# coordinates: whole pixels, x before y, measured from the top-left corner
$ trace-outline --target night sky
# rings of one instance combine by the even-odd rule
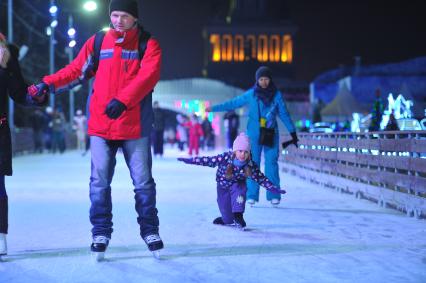
[[[422,40],[426,34],[426,1],[415,0],[374,1],[361,0],[357,1],[299,1],[287,1],[287,11],[283,11],[299,29],[295,39],[295,57],[296,79],[310,81],[322,72],[335,68],[342,64],[349,65],[354,63],[353,56],[361,56],[361,64],[370,64],[395,62],[421,56],[426,56],[426,40]],[[163,78],[199,76],[202,65],[203,48],[201,35],[202,27],[209,16],[210,6],[204,1],[189,0],[179,1],[153,0],[151,1],[141,1],[143,14],[141,18],[142,23],[159,38],[164,50],[164,63]],[[169,9],[163,9],[168,5]]]
[[[294,39],[294,54],[295,80],[310,81],[323,72],[344,65],[348,66],[354,63],[354,56],[361,56],[364,65],[395,62],[426,55],[426,40],[423,39],[426,33],[426,0],[362,1],[348,1],[282,0],[284,4],[281,13],[299,28]],[[168,79],[200,76],[203,65],[203,46],[202,29],[214,15],[225,14],[228,0],[140,0],[141,10],[140,22],[159,39],[164,52],[162,79]],[[100,1],[100,8],[94,16],[75,14],[75,19],[79,34],[80,44],[109,21],[107,9],[109,0]],[[15,13],[21,16],[42,33],[49,17],[41,18],[28,6],[28,2],[43,12],[44,7],[48,5],[49,0],[15,0]],[[33,45],[48,42],[47,38],[42,40],[33,34],[29,36],[27,30],[19,21],[15,20],[15,37],[18,44],[33,42]],[[66,18],[64,9],[77,10],[81,0],[56,0],[62,12],[60,24],[65,35]],[[31,60],[45,60],[40,63],[36,61],[36,72],[43,73],[39,69],[48,65],[47,46],[38,51],[35,46],[30,52],[42,56]],[[6,0],[1,0],[1,9],[0,30],[6,31]],[[225,8],[221,11],[217,11],[221,7]]]

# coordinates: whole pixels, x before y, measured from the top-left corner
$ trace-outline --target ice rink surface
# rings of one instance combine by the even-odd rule
[[[426,282],[426,221],[408,217],[396,211],[380,207],[371,202],[304,182],[295,177],[281,174],[281,185],[288,191],[278,208],[274,208],[266,201],[265,190],[261,188],[261,200],[254,208],[246,207],[245,217],[249,230],[244,232],[230,227],[214,226],[211,220],[220,215],[216,203],[215,169],[188,165],[175,161],[180,153],[170,149],[163,158],[153,158],[153,173],[157,186],[157,203],[160,221],[160,233],[165,245],[160,262],[154,259],[139,236],[131,180],[122,155],[117,156],[118,161],[112,187],[114,233],[104,262],[94,263],[89,252],[91,240],[89,216],[89,198],[90,154],[84,157],[75,151],[55,155],[49,154],[18,157],[14,159],[14,176],[5,178],[9,195],[10,227],[8,238],[9,254],[0,265],[0,282],[47,282],[285,282],[366,282],[370,283],[383,282]],[[201,153],[208,156],[214,153]]]

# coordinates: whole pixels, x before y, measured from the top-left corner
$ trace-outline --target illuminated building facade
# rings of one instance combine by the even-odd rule
[[[203,75],[208,78],[217,79],[244,89],[251,87],[254,83],[254,74],[258,67],[262,65],[268,66],[272,69],[275,83],[281,89],[284,94],[296,99],[290,100],[297,100],[298,93],[304,92],[300,100],[308,100],[308,85],[296,85],[293,80],[295,48],[295,36],[298,28],[291,24],[286,17],[284,5],[285,1],[277,0],[231,0],[225,1],[228,6],[228,13],[212,20],[210,24],[204,28],[203,34],[204,40],[204,62]]]
[[[291,64],[293,59],[293,46],[292,37],[290,33],[284,34],[282,30],[276,28],[275,32],[270,29],[266,34],[264,30],[259,30],[255,32],[254,28],[239,28],[236,34],[234,28],[223,28],[215,30],[209,30],[208,34],[210,46],[209,47],[209,60],[211,63],[230,62],[237,62],[280,63]]]

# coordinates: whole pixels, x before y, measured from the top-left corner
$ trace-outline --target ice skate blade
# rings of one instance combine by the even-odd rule
[[[161,260],[161,255],[159,250],[155,250],[157,251],[152,251],[152,253],[153,257],[157,260]]]
[[[95,262],[100,262],[104,260],[105,258],[105,252],[92,252],[92,257]]]
[[[246,227],[242,227],[238,225],[234,224],[223,224],[225,225],[221,225],[224,226],[229,227],[233,229],[236,229],[242,231],[247,231],[250,229],[248,229],[246,225]]]

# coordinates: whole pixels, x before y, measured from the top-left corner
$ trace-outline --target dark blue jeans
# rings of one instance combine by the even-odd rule
[[[8,197],[7,196],[5,185],[5,177],[4,175],[0,175],[0,199]]]
[[[158,212],[156,208],[156,185],[151,173],[152,163],[152,159],[150,147],[150,139],[146,137],[135,140],[109,141],[99,137],[94,136],[90,137],[92,161],[91,163],[90,196],[91,203],[90,214],[90,220],[93,226],[92,231],[92,236],[102,235],[110,238],[113,231],[111,191],[111,184],[116,163],[116,154],[119,147],[121,147],[133,181],[135,197],[135,208],[138,215],[137,220],[140,226],[140,233],[142,237],[158,232],[159,220],[157,216]]]

